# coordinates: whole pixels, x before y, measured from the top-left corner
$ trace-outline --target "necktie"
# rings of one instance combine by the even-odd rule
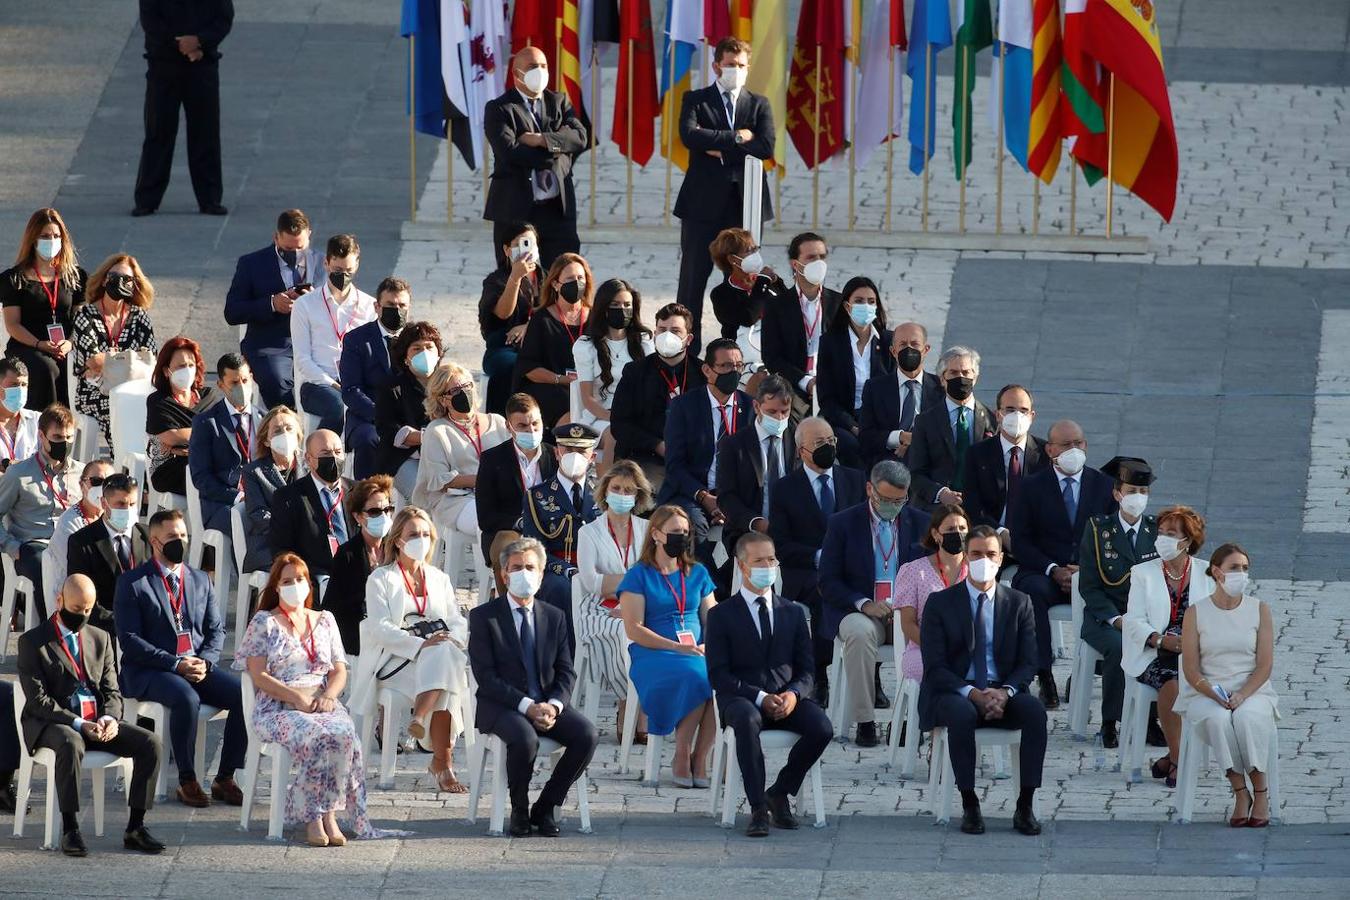
[[[71,632],[67,632],[65,636],[65,640],[72,658],[78,663],[80,660],[79,646],[75,634]]]
[[[819,504],[822,512],[827,518],[835,511],[835,497],[828,474],[823,473],[818,476],[819,494]]]
[[[127,538],[118,534],[114,540],[117,557],[120,565],[123,571],[128,571],[131,567],[130,557]]]
[[[1005,504],[1005,512],[1011,508],[1020,489],[1020,481],[1022,473],[1021,449],[1015,446],[1010,449],[1007,474],[1007,484]]]
[[[1137,538],[1138,534],[1137,529],[1130,529],[1128,532],[1129,540],[1132,550],[1137,550]]]
[[[762,512],[766,517],[769,507],[771,486],[781,477],[781,466],[779,460],[779,444],[780,438],[772,435],[767,438],[766,460],[764,480],[762,488]]]
[[[175,597],[177,597],[179,590],[179,576],[171,572],[167,576],[170,593]]]
[[[734,130],[735,113],[733,97],[729,91],[724,94],[724,99],[727,112],[728,122]]]
[[[339,544],[346,542],[347,538],[345,520],[340,509],[335,511],[334,508],[337,504],[337,495],[330,491],[324,491],[326,509],[331,515],[329,519],[333,536],[337,539]]]
[[[727,419],[727,406],[718,406],[717,433],[715,437],[715,446],[726,433],[728,420]]]
[[[978,598],[974,627],[974,648],[973,652],[974,686],[982,690],[988,687],[987,654],[987,641],[984,623],[984,612],[988,599],[987,594],[981,593]]]
[[[1063,482],[1063,498],[1068,519],[1071,525],[1075,524],[1078,505],[1074,490],[1074,480],[1070,478],[1065,478]]]
[[[535,644],[535,638],[529,614],[525,608],[519,607],[517,611],[521,619],[520,639],[522,652],[522,660],[527,676],[527,689],[531,697],[537,702],[543,692],[540,684]]]
[[[761,596],[757,600],[760,637],[766,651],[772,639],[772,633],[771,622],[768,611],[766,598]]]
[[[952,480],[952,488],[958,491],[962,489],[964,477],[964,461],[971,442],[970,425],[967,407],[961,406],[958,410],[956,429],[956,449],[955,468]]]
[[[899,427],[900,431],[912,431],[917,405],[917,382],[911,379],[905,382],[905,391]]]
[[[532,176],[537,200],[551,198],[556,192],[556,183],[552,169],[539,169],[533,171]],[[544,121],[542,100],[530,101],[529,108],[540,133],[544,132]]]
[[[575,512],[579,515],[583,514],[582,501],[582,490],[580,484],[574,484],[571,489],[571,501]]]

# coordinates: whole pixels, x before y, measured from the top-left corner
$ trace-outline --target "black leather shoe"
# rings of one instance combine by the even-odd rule
[[[529,821],[538,836],[554,838],[560,836],[560,829],[555,817],[555,807],[550,806],[546,807],[537,804],[529,817]]]
[[[532,835],[532,828],[528,809],[513,807],[510,815],[509,832],[511,837],[525,837]]]
[[[799,824],[792,810],[791,798],[786,796],[772,793],[765,793],[765,803],[773,826],[784,830],[794,830],[799,828]]]
[[[151,215],[157,212],[155,208],[141,206],[137,205],[131,212],[131,217],[143,217]]]
[[[228,209],[217,202],[216,204],[210,204],[199,207],[200,213],[204,215],[217,216],[224,216],[228,214]]]
[[[1101,734],[1103,747],[1107,749],[1117,749],[1119,744],[1118,735],[1117,722],[1111,720],[1107,720],[1102,723]]]
[[[143,825],[125,832],[124,837],[124,849],[133,850],[148,854],[159,854],[165,850],[165,845],[153,837]]]
[[[1165,735],[1156,719],[1152,719],[1149,723],[1146,736],[1146,742],[1147,746],[1158,748],[1164,748],[1168,746]]]
[[[874,707],[880,709],[889,709],[891,706],[891,702],[882,685],[880,671],[880,664],[878,663],[875,670],[874,679],[875,701]]]
[[[869,748],[878,746],[879,742],[875,721],[874,722],[860,723],[856,726],[855,738],[854,742],[856,746],[863,748]]]
[[[1052,673],[1048,671],[1043,671],[1037,675],[1040,697],[1046,710],[1058,709],[1060,705],[1058,690]]]
[[[980,807],[977,805],[964,808],[960,829],[963,833],[970,834],[981,834],[985,833],[985,825]]]
[[[770,815],[767,807],[752,808],[750,820],[745,832],[747,836],[760,838],[769,836],[770,830]]]
[[[1015,830],[1024,835],[1033,836],[1041,834],[1042,829],[1040,824],[1030,807],[1025,808],[1018,806],[1015,810],[1013,818],[1013,826]]]
[[[60,848],[63,854],[74,857],[84,857],[88,855],[88,850],[80,831],[78,829],[62,833]]]
[[[11,784],[0,784],[0,813],[5,813],[12,814],[16,812],[17,804],[17,799],[15,791]]]

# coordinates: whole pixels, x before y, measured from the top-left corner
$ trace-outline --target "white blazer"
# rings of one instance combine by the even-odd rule
[[[1151,633],[1163,634],[1170,623],[1171,601],[1167,588],[1162,559],[1158,557],[1135,565],[1131,569],[1129,600],[1126,613],[1122,621],[1122,637],[1123,643],[1122,668],[1128,676],[1139,676],[1157,656],[1157,650],[1145,644]],[[1192,557],[1188,597],[1192,603],[1213,593],[1216,585],[1206,572],[1208,565],[1203,559]]]
[[[623,574],[638,562],[649,528],[649,521],[630,514],[632,533],[632,547],[625,567],[622,552],[609,532],[606,514],[602,512],[596,519],[583,526],[578,533],[578,571],[576,577],[580,579],[583,592],[589,599],[597,599],[604,576]]]

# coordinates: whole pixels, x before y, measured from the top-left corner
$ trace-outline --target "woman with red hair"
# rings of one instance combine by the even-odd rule
[[[168,340],[159,353],[151,379],[154,390],[146,400],[146,433],[149,437],[147,450],[149,483],[157,490],[185,496],[188,445],[193,417],[209,404],[203,393],[205,368],[198,343],[181,335]]]

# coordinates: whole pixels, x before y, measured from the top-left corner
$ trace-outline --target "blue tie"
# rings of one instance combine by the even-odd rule
[[[1063,482],[1063,498],[1069,521],[1071,526],[1076,522],[1076,515],[1078,506],[1074,491],[1074,483],[1072,478],[1066,478]]]
[[[520,638],[522,650],[523,662],[527,677],[527,688],[531,698],[538,703],[543,692],[540,684],[536,654],[535,638],[529,614],[525,608],[519,607],[517,611],[521,618]]]
[[[80,656],[78,642],[74,633],[68,631],[65,636],[65,640],[69,648],[72,658],[79,662]]]
[[[988,685],[987,656],[987,641],[984,623],[984,610],[989,597],[984,593],[980,593],[978,600],[974,627],[975,635],[972,665],[974,669],[974,686],[983,691]]]
[[[333,535],[337,540],[339,544],[345,543],[347,539],[345,520],[340,510],[333,512],[336,501],[336,495],[329,491],[324,491],[326,511],[332,514],[330,518],[331,528]]]
[[[911,431],[913,426],[917,403],[917,382],[911,379],[905,382],[905,393],[899,426],[900,431]]]
[[[824,472],[818,476],[819,492],[819,505],[824,516],[828,518],[835,510],[835,497],[828,474]]]

